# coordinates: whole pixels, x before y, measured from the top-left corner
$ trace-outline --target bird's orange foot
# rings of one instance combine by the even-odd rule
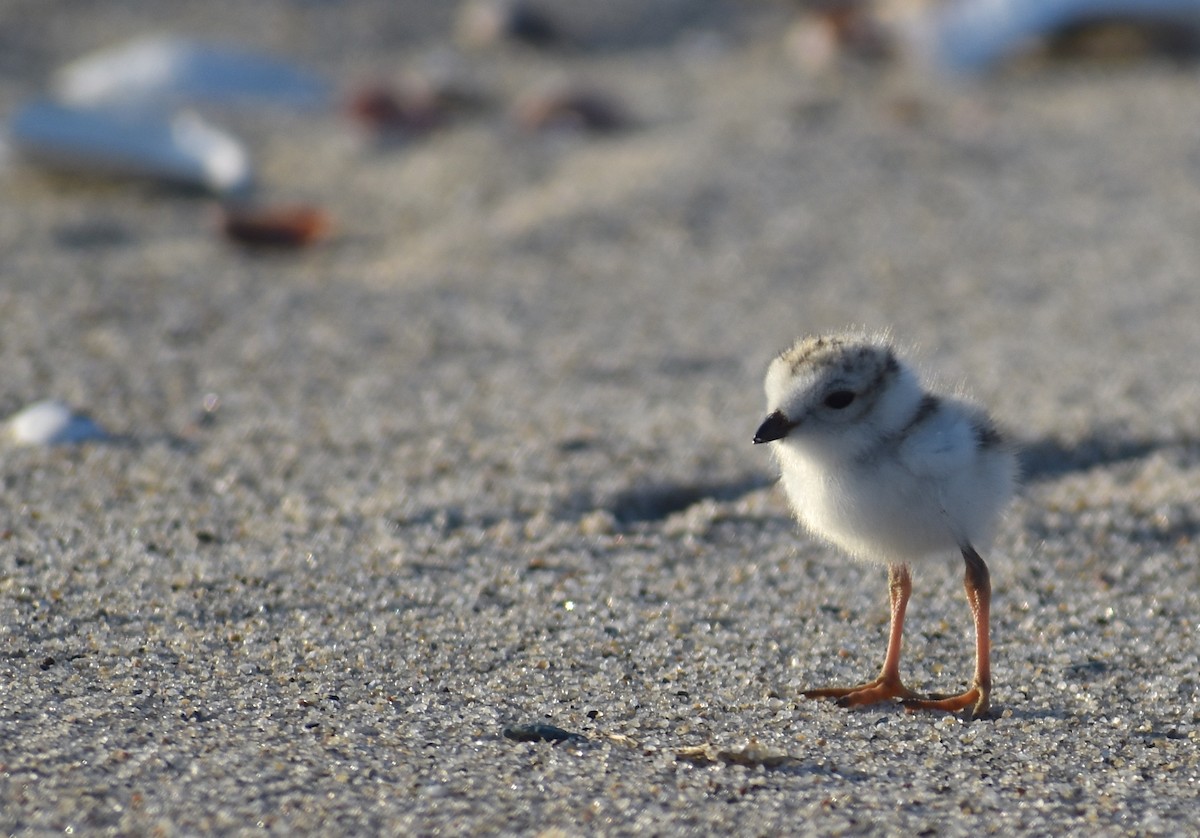
[[[807,698],[835,698],[839,707],[856,707],[869,705],[892,699],[912,700],[917,699],[917,695],[905,687],[898,677],[886,678],[882,676],[872,681],[857,686],[845,688],[836,687],[808,690],[801,693]]]
[[[977,684],[967,691],[957,695],[948,695],[936,694],[925,697],[908,697],[902,703],[909,712],[928,710],[956,713],[966,710],[966,719],[978,719],[987,715],[989,708],[989,691],[981,687]]]

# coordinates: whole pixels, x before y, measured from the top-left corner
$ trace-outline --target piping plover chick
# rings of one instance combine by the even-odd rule
[[[989,625],[990,581],[988,568],[978,552],[1015,489],[1016,457],[985,412],[963,400],[927,392],[912,369],[898,359],[888,338],[858,332],[800,339],[771,362],[766,375],[767,415],[754,436],[754,444],[773,443],[787,496],[799,521],[806,529],[858,559],[887,563],[892,616],[887,651],[879,677],[858,686],[808,690],[806,698],[832,697],[848,708],[898,698],[910,710],[966,711],[974,719],[987,713],[991,686]],[[950,551],[959,551],[965,562],[964,587],[975,625],[976,669],[970,688],[961,694],[921,696],[905,688],[899,672],[904,615],[911,590],[910,565]]]

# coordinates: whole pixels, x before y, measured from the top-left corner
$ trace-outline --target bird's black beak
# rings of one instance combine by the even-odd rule
[[[761,444],[785,438],[796,424],[789,421],[781,411],[775,411],[767,417],[759,427],[753,439],[753,444]]]

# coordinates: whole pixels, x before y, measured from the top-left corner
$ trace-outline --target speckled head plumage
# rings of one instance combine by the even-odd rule
[[[800,339],[772,360],[765,381],[769,415],[754,437],[757,444],[792,437],[799,444],[806,440],[825,446],[830,453],[844,449],[848,454],[862,451],[870,441],[891,432],[897,419],[920,395],[920,387],[913,373],[897,359],[895,350],[886,336],[849,332]]]

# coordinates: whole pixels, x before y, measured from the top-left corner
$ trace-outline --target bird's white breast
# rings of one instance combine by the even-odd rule
[[[828,540],[858,558],[884,562],[914,562],[933,553],[955,552],[968,542],[980,549],[988,540],[995,517],[1012,492],[1013,473],[1012,455],[1005,449],[982,449],[977,442],[969,413],[949,400],[925,424],[894,440],[883,440],[877,449],[866,456],[841,458],[807,440],[785,440],[777,448],[785,490],[799,521],[814,534]]]

